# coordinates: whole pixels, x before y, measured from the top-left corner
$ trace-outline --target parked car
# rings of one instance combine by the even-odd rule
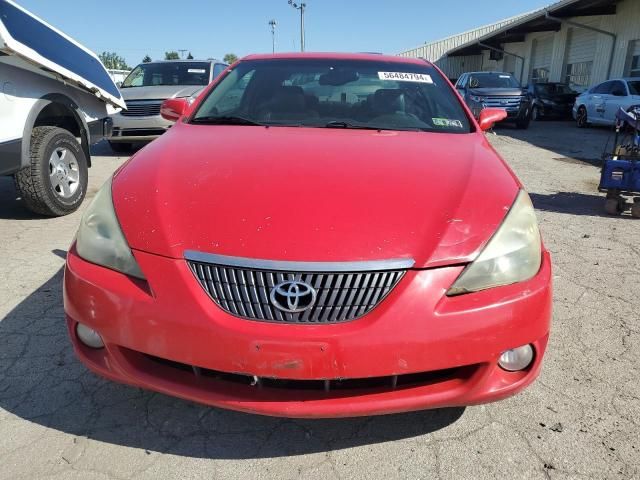
[[[635,77],[631,78],[624,78],[609,80],[601,83],[591,88],[587,91],[581,94],[576,98],[572,113],[578,127],[583,128],[590,124],[597,125],[614,125],[617,111],[621,108],[626,109],[633,105],[640,103],[640,77]]]
[[[573,106],[578,93],[572,90],[567,84],[550,82],[538,83],[527,85],[527,91],[532,100],[531,115],[532,120],[536,120],[550,117],[563,118],[571,116]]]
[[[19,197],[28,209],[41,215],[56,216],[69,214],[80,206],[86,194],[88,181],[88,169],[91,165],[90,146],[110,134],[112,124],[108,114],[125,105],[122,97],[97,56],[53,27],[11,1],[0,0],[0,175],[13,175]]]
[[[191,105],[183,98],[165,100],[161,111],[169,120],[179,119],[169,131],[133,157],[100,190],[81,221],[77,237],[68,254],[64,278],[66,319],[76,354],[92,371],[111,379],[211,405],[250,412],[293,417],[357,416],[488,402],[512,395],[529,385],[539,373],[549,334],[552,296],[550,258],[541,241],[533,206],[521,184],[482,133],[507,115],[502,109],[484,109],[477,122],[437,68],[424,60],[368,54],[279,54],[250,56],[240,60]]]
[[[131,149],[133,143],[148,142],[163,134],[173,124],[160,116],[160,108],[162,101],[169,98],[193,98],[216,77],[225,70],[228,64],[215,60],[173,60],[143,63],[134,68],[121,84],[120,90],[126,102],[126,109],[113,116],[113,132],[108,141],[115,152],[125,152]]]
[[[497,108],[504,109],[507,113],[506,122],[514,122],[518,128],[524,129],[528,128],[531,118],[531,100],[525,89],[521,88],[518,82],[511,74],[502,72],[470,72],[461,75],[455,85],[457,90],[465,101],[477,119],[484,108]]]

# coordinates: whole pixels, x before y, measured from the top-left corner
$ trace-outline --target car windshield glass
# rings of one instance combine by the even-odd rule
[[[563,84],[536,84],[535,87],[536,93],[544,95],[548,95],[571,94],[576,93],[567,85]]]
[[[631,95],[640,95],[640,80],[635,80],[637,81],[629,81],[627,82],[629,89]]]
[[[148,63],[138,65],[127,77],[120,88],[142,87],[166,85],[207,85],[209,82],[210,63],[206,62],[185,62],[178,61],[174,62]]]
[[[518,88],[519,86],[514,77],[509,74],[503,73],[475,73],[470,75],[469,80],[469,88]]]
[[[192,118],[192,123],[292,126],[355,129],[405,130],[462,133],[470,132],[472,127],[455,93],[435,68],[426,64],[404,63],[367,60],[317,59],[270,59],[242,61],[227,74],[200,105]]]

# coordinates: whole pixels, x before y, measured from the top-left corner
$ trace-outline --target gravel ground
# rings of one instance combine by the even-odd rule
[[[596,190],[599,171],[595,165],[610,132],[599,129],[579,130],[567,122],[537,122],[527,132],[503,127],[490,140],[526,184],[536,205],[546,244],[553,254],[555,289],[554,325],[543,372],[537,383],[516,397],[490,405],[369,418],[307,421],[268,418],[213,409],[105,381],[89,373],[74,357],[63,323],[61,288],[63,259],[79,222],[80,213],[57,219],[32,218],[22,207],[8,178],[0,177],[0,423],[0,479],[55,479],[366,478],[640,478],[640,387],[637,358],[640,353],[640,247],[638,243],[640,222],[627,216],[614,218],[603,215],[603,198]],[[90,175],[90,196],[124,159],[111,155],[106,146],[99,146]]]

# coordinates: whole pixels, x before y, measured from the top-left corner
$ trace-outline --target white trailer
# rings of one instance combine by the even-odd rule
[[[111,135],[112,121],[109,116],[121,108],[127,108],[118,89],[95,54],[69,37],[10,0],[0,0],[0,175],[13,175],[18,190],[27,208],[36,213],[51,216],[65,215],[76,210],[85,198],[88,179],[88,168],[91,164],[90,145]]]

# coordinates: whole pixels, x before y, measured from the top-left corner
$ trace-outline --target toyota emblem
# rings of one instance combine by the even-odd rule
[[[270,293],[270,301],[279,310],[290,313],[296,313],[304,311],[312,307],[316,300],[317,291],[312,286],[304,282],[298,281],[285,281],[274,286]]]

